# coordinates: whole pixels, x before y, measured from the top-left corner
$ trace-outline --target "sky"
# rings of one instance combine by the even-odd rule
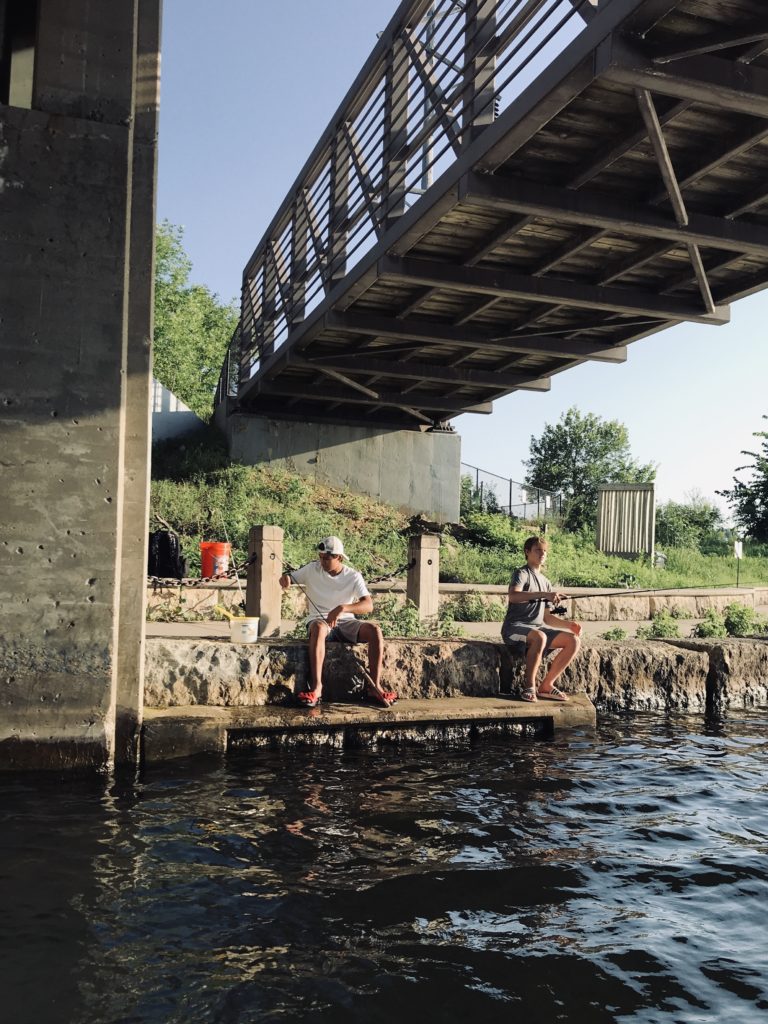
[[[207,285],[225,301],[238,296],[243,268],[313,148],[398,5],[394,0],[210,0],[164,0],[158,199],[158,216],[184,228],[184,247],[193,262],[193,281]],[[463,415],[453,422],[462,439],[462,462],[521,481],[531,440],[572,406],[627,425],[632,453],[640,462],[657,464],[656,501],[685,501],[694,491],[726,507],[714,492],[730,486],[736,469],[751,461],[740,454],[759,445],[752,432],[768,429],[768,331],[768,291],[733,304],[730,324],[723,327],[683,324],[630,346],[626,364],[587,363],[554,377],[548,394],[517,392],[496,402],[491,416]]]

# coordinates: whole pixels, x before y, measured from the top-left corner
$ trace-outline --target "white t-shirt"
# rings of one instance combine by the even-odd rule
[[[325,618],[332,609],[342,604],[351,604],[370,595],[360,572],[349,566],[344,565],[339,573],[333,576],[323,569],[318,559],[290,572],[293,581],[304,586],[310,599],[308,621],[321,617]],[[338,616],[340,620],[356,618],[351,612],[345,612]]]

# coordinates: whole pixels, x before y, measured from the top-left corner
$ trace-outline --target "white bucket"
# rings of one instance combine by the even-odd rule
[[[232,642],[237,643],[257,643],[258,637],[259,617],[235,617],[230,620],[230,637]]]

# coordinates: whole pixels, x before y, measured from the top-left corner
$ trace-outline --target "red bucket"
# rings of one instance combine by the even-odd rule
[[[231,554],[231,544],[224,542],[201,542],[200,546],[201,554],[201,574],[203,578],[216,576],[224,574],[228,571]]]

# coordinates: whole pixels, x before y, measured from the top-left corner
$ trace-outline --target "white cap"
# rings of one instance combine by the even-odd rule
[[[340,538],[336,536],[328,536],[321,540],[318,545],[318,550],[321,554],[325,553],[340,556],[342,559],[347,557],[345,556],[343,544]]]

